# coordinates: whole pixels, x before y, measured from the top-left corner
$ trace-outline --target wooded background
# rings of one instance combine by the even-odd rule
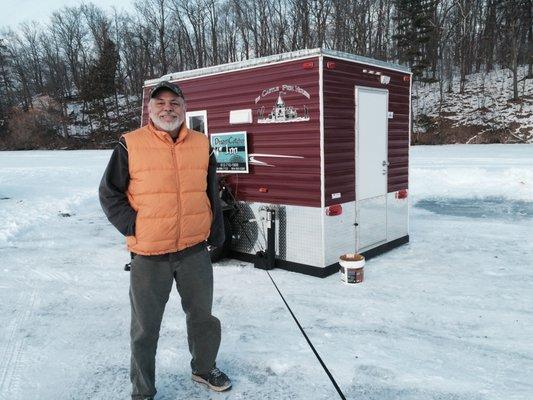
[[[17,27],[5,27],[0,30],[0,140],[4,148],[15,148],[108,146],[116,140],[117,135],[139,125],[139,98],[144,80],[175,72],[307,48],[323,47],[406,65],[413,69],[415,82],[438,82],[441,98],[446,91],[464,92],[467,74],[505,68],[513,73],[513,100],[520,101],[519,80],[533,77],[532,0],[262,0],[139,0],[134,2],[134,11],[127,13],[107,13],[92,4],[64,8],[53,12],[47,24],[25,23]],[[518,78],[518,65],[528,65],[527,77]],[[85,127],[78,131],[70,129],[73,124]],[[459,76],[459,84],[454,87],[453,78]]]

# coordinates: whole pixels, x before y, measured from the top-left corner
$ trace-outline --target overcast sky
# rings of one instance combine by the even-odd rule
[[[113,5],[119,11],[125,10],[129,11],[133,10],[134,0],[94,0],[90,1],[74,0],[0,0],[0,29],[8,27],[16,29],[19,24],[25,21],[35,20],[44,24],[48,23],[50,17],[53,12],[66,6],[77,6],[81,4],[90,2],[102,8],[107,12],[111,12]]]

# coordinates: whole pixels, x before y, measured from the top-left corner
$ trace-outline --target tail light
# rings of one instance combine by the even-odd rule
[[[407,189],[403,189],[396,192],[395,197],[397,199],[403,199],[407,198],[408,194],[408,190]]]
[[[325,212],[327,216],[336,216],[342,214],[342,205],[338,204],[334,205],[333,205],[326,207]]]

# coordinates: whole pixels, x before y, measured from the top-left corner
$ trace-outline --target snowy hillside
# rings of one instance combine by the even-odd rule
[[[464,94],[459,94],[459,77],[453,78],[452,93],[447,93],[447,83],[443,88],[443,100],[441,104],[439,83],[425,84],[417,83],[413,84],[413,115],[414,119],[413,138],[421,143],[483,143],[492,142],[521,143],[526,142],[533,143],[533,79],[523,79],[527,73],[527,66],[519,67],[518,80],[518,91],[520,100],[516,102],[512,101],[512,74],[510,70],[504,69],[493,71],[487,74],[479,73],[467,76]]]
[[[111,97],[104,99],[107,109],[105,113],[100,109],[100,115],[93,109],[85,109],[82,101],[71,101],[66,104],[67,114],[70,120],[68,127],[68,135],[76,137],[87,137],[93,132],[104,132],[110,137],[110,141],[113,145],[117,142],[112,133],[123,133],[129,129],[134,129],[139,126],[140,114],[139,100],[138,96],[133,96],[117,95],[117,98]]]
[[[367,262],[364,283],[348,286],[341,283],[338,274],[321,279],[274,269],[271,274],[348,400],[530,400],[533,392],[532,372],[533,300],[533,145],[418,146],[411,149],[410,190],[410,243]],[[129,398],[129,275],[121,269],[129,257],[120,234],[108,223],[99,206],[96,190],[111,151],[78,151],[0,152],[0,400],[124,400]],[[223,335],[218,364],[235,382],[231,392],[215,394],[191,382],[184,318],[175,289],[166,308],[157,355],[157,400],[331,400],[340,398],[296,326],[265,271],[243,262],[228,259],[216,265],[214,313],[222,322]]]

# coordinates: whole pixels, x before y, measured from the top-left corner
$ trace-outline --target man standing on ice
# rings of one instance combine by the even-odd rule
[[[175,280],[186,317],[188,342],[191,355],[192,379],[216,391],[222,391],[232,387],[229,378],[215,366],[215,362],[220,343],[221,331],[219,320],[211,314],[213,295],[213,271],[206,244],[221,246],[224,240],[223,220],[218,194],[215,157],[209,154],[209,142],[204,134],[188,129],[185,124],[186,103],[181,89],[172,83],[162,82],[151,90],[149,105],[150,124],[122,136],[110,159],[99,188],[100,201],[107,218],[126,238],[128,250],[133,254],[130,277],[131,331],[131,365],[132,399],[152,399],[155,395],[155,355],[164,308]]]

